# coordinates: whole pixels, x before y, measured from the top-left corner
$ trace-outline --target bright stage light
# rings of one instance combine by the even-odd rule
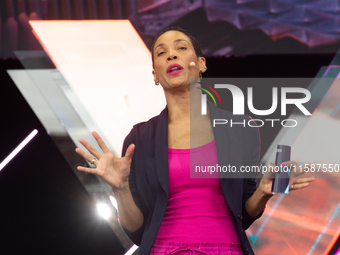
[[[117,211],[118,211],[118,208],[116,199],[112,196],[109,197],[112,204]]]
[[[138,246],[134,244],[125,254],[126,255],[132,255],[138,248]]]
[[[31,141],[31,139],[39,132],[35,129],[17,146],[0,164],[0,171],[18,154],[27,143]]]
[[[97,206],[97,208],[99,215],[103,218],[107,220],[109,219],[111,215],[111,211],[109,207],[104,203],[98,203]]]

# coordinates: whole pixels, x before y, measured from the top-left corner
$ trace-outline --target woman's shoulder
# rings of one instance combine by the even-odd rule
[[[211,119],[219,124],[224,124],[220,126],[225,126],[231,133],[236,134],[240,137],[242,137],[248,140],[253,140],[257,143],[261,143],[260,130],[258,125],[251,116],[242,114],[240,115],[232,114],[234,113],[227,110],[222,109],[212,104],[210,104]]]
[[[159,115],[153,117],[146,121],[143,121],[138,123],[133,126],[134,129],[144,129],[151,126],[156,126],[160,119],[167,119],[167,107],[165,107]]]
[[[216,106],[212,103],[208,101],[210,106],[209,108],[212,113],[213,111],[213,118],[216,117],[214,118],[220,117],[225,119],[229,122],[227,123],[233,122],[237,122],[244,121],[248,122],[249,121],[253,122],[253,120],[251,117],[251,116],[243,114],[235,114],[232,112],[228,110],[223,109]]]
[[[160,114],[149,119],[150,120],[140,122],[135,124],[128,135],[128,137],[138,137],[146,135],[148,133],[155,133],[155,129],[161,124],[159,123],[166,123],[167,121],[167,107],[165,107]]]

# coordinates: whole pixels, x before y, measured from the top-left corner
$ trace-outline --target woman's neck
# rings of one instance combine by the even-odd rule
[[[202,96],[201,90],[196,88],[197,87],[192,86],[191,91],[189,90],[176,91],[172,93],[165,93],[167,103],[168,111],[168,123],[171,124],[185,123],[190,124],[190,120],[192,121],[201,120],[204,118],[209,117],[209,108],[207,115],[201,115],[201,94]]]

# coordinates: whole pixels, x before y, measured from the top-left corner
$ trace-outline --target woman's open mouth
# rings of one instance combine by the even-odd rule
[[[179,73],[183,70],[183,67],[178,64],[173,64],[169,66],[167,70],[167,73],[170,75],[175,75]]]

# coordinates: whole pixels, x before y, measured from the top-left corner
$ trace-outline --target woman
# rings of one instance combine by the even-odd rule
[[[189,33],[180,28],[167,28],[158,35],[152,48],[153,72],[155,84],[162,86],[165,94],[167,106],[160,115],[142,123],[135,125],[125,140],[121,158],[115,157],[109,150],[97,133],[92,133],[104,154],[98,152],[84,140],[80,139],[81,143],[95,158],[77,148],[76,152],[95,165],[96,169],[81,167],[77,170],[95,174],[101,177],[111,186],[118,204],[118,212],[121,225],[133,242],[140,246],[140,254],[253,254],[245,232],[252,222],[262,215],[265,205],[272,195],[271,190],[272,178],[263,178],[256,189],[255,179],[246,179],[190,178],[190,154],[201,163],[208,165],[216,164],[223,165],[231,164],[246,165],[256,164],[259,159],[260,141],[257,128],[231,129],[225,131],[223,137],[217,137],[210,122],[213,117],[232,117],[231,113],[214,108],[210,104],[206,115],[201,115],[201,90],[195,88],[198,84],[190,83],[191,78],[200,78],[207,68],[199,43]],[[308,186],[312,178],[290,180],[291,189],[300,189]],[[296,162],[284,162],[291,167],[296,166]],[[246,116],[238,116],[242,118],[250,119]]]

